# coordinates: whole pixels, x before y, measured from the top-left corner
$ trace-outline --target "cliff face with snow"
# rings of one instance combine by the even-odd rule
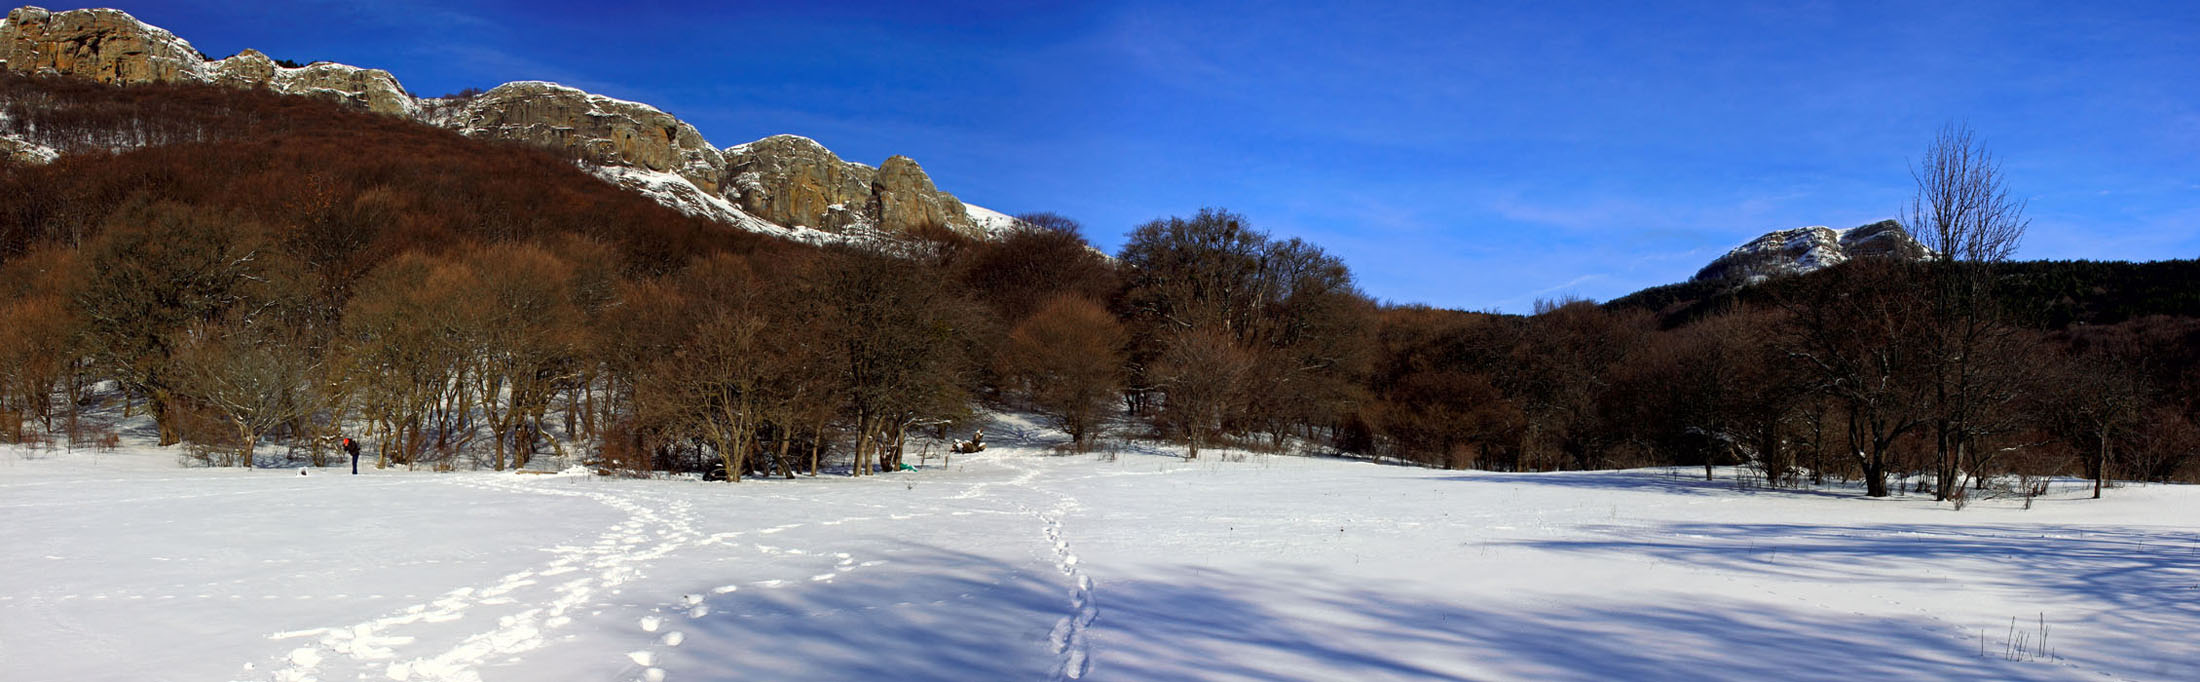
[[[1860,257],[1883,257],[1919,260],[1931,255],[1898,222],[1888,220],[1848,229],[1834,229],[1823,226],[1802,227],[1771,232],[1733,249],[1699,271],[1692,279],[1696,281],[1730,279],[1753,281],[1771,277],[1808,273]]]
[[[696,128],[657,108],[540,81],[511,82],[475,96],[447,99],[414,97],[389,72],[324,62],[288,69],[254,49],[220,60],[206,59],[185,40],[115,9],[93,9],[57,12],[23,6],[0,20],[0,68],[21,73],[71,76],[120,85],[147,83],[207,83],[337,99],[380,113],[413,119],[475,137],[517,141],[574,151],[600,177],[682,211],[754,231],[813,242],[889,237],[932,226],[983,238],[1013,227],[1013,221],[939,191],[916,161],[896,155],[877,167],[845,161],[807,137],[781,135],[722,149],[711,146]],[[25,163],[51,159],[34,149],[35,140],[7,140],[0,149]]]

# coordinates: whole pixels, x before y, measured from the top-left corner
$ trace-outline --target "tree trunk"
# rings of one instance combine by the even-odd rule
[[[250,468],[254,465],[254,452],[257,436],[248,424],[233,419],[233,425],[237,428],[239,435],[242,440],[238,454],[243,467]]]
[[[897,427],[893,441],[892,461],[886,465],[886,471],[898,471],[901,467],[906,447],[906,422],[904,425]]]
[[[2104,428],[2100,433],[2100,445],[2094,469],[2094,482],[2092,499],[2100,499],[2104,482],[2107,475],[2106,469],[2110,454],[2109,430]]]
[[[173,422],[173,416],[167,402],[165,392],[156,390],[149,398],[149,408],[156,422],[158,434],[158,445],[163,447],[175,444],[181,440]]]
[[[789,464],[788,455],[791,440],[791,434],[786,428],[778,428],[775,434],[778,438],[777,446],[773,452],[773,465],[777,473],[788,479],[794,478],[793,469]]]
[[[1884,461],[1878,457],[1867,457],[1859,453],[1867,487],[1867,496],[1877,498],[1889,496],[1889,490],[1886,482]]]
[[[871,443],[871,431],[868,420],[859,418],[857,425],[858,431],[858,436],[852,462],[850,476],[862,476],[866,457]]]
[[[817,425],[813,432],[813,439],[810,450],[810,464],[809,475],[813,477],[819,475],[820,457],[825,438],[826,423],[827,417],[820,417]]]

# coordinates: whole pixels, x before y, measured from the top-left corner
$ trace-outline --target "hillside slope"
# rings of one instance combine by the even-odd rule
[[[112,8],[56,12],[22,6],[0,21],[0,68],[12,73],[72,77],[110,85],[207,84],[324,98],[385,115],[423,122],[477,138],[524,142],[563,150],[601,169],[603,178],[681,211],[756,232],[814,243],[889,238],[938,227],[977,238],[996,235],[1007,226],[939,189],[914,160],[895,155],[876,168],[843,160],[811,140],[783,135],[725,148],[714,148],[694,126],[650,105],[607,97],[550,82],[518,81],[480,92],[433,99],[415,96],[387,71],[326,62],[287,67],[252,49],[221,59],[208,59],[182,38]],[[0,132],[0,151],[20,161],[40,161],[44,156],[24,145],[56,146],[30,131]]]

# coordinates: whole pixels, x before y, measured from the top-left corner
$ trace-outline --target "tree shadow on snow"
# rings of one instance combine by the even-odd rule
[[[1349,680],[2074,679],[2098,674],[2057,661],[2010,661],[1979,654],[1980,642],[1925,616],[1891,617],[1707,596],[1682,600],[1614,593],[1580,605],[1527,599],[1484,604],[1436,600],[1410,586],[1349,582],[1296,565],[1239,573],[1183,564],[1142,570],[1143,579],[1097,577],[1089,680]],[[710,613],[691,620],[672,612],[664,629],[685,632],[684,646],[656,648],[658,665],[679,679],[810,680],[1048,680],[1064,657],[1049,644],[1052,628],[1072,611],[1070,581],[1045,560],[1011,561],[918,543],[899,543],[883,554],[890,563],[843,573],[828,583],[793,579],[777,588],[742,582],[738,591],[706,597]],[[1557,551],[1632,553],[1743,570],[1795,570],[1832,581],[1869,571],[1848,562],[1985,555],[2022,549],[2021,538],[1935,536],[1936,543],[1840,535],[1848,529],[1767,525],[1734,527],[1719,539],[1558,541],[1519,543]],[[2087,533],[2066,556],[2006,557],[2019,565],[2008,580],[2044,581],[2051,588],[2136,605],[2137,591],[2174,588],[2150,572],[2191,567],[2192,557],[2131,558],[2140,536]],[[2190,672],[2190,650],[2175,624],[2194,622],[2193,604],[2147,604],[2159,626],[2153,660],[2124,660],[2136,671]],[[1752,537],[1760,546],[1799,537],[1785,553],[1819,552],[1809,569],[1762,565],[1750,549]],[[1675,527],[1674,532],[1715,533],[1723,527]],[[1874,531],[1898,536],[1910,527],[1881,527]],[[708,595],[713,583],[697,582],[691,591]]]
[[[740,582],[738,591],[707,597],[710,614],[692,619],[671,615],[665,629],[684,631],[686,640],[679,648],[661,650],[659,665],[681,679],[958,681],[1044,679],[1060,659],[1046,642],[1055,622],[1069,612],[1071,598],[1066,579],[1049,565],[1038,563],[1020,567],[989,557],[913,543],[902,543],[889,553],[889,563],[850,570],[824,583],[796,575],[775,586]],[[712,585],[698,583],[692,593],[710,596]]]
[[[1861,525],[1674,523],[1651,528],[1610,526],[1582,528],[1590,539],[1535,539],[1502,543],[1549,551],[1614,555],[1632,560],[1657,560],[1798,580],[1857,583],[1860,598],[1879,588],[1861,584],[1916,575],[1920,567],[1932,567],[1954,589],[2040,594],[2040,601],[2017,617],[2042,614],[2050,624],[2057,618],[2087,617],[2095,610],[2107,611],[2116,619],[2112,634],[2152,642],[2131,664],[2142,670],[2183,670],[2193,674],[2200,649],[2189,638],[2200,625],[2200,533],[2164,530],[2038,525],[1985,528],[1915,524],[1873,524]],[[2075,646],[2064,653],[2085,654]]]
[[[1103,584],[1098,590],[1102,613],[1096,624],[1106,644],[1087,680],[1197,679],[1214,680],[1335,679],[1372,680],[1525,679],[1547,680],[1986,679],[2077,678],[2082,671],[2058,663],[2007,661],[1978,655],[1977,644],[1926,622],[1792,609],[1715,598],[1691,600],[1687,605],[1561,605],[1531,609],[1434,602],[1400,590],[1341,589],[1329,578],[1307,574],[1253,577],[1186,570],[1184,581]]]
[[[1645,492],[1658,494],[1720,496],[1745,495],[1840,498],[1860,497],[1862,489],[1850,490],[1818,488],[1772,488],[1759,486],[1743,487],[1730,478],[1706,481],[1698,472],[1693,476],[1643,470],[1614,471],[1518,472],[1478,472],[1473,474],[1441,476],[1433,480],[1491,484],[1517,485],[1572,489]]]

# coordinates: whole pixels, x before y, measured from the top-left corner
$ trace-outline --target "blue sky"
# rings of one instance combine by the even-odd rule
[[[2200,255],[2200,3],[1174,2],[599,3],[438,1],[256,3],[198,0],[119,5],[219,58],[248,47],[298,61],[328,60],[389,69],[416,94],[433,95],[520,79],[544,79],[653,104],[693,123],[718,147],[785,132],[814,137],[847,159],[875,164],[893,153],[918,159],[944,190],[1002,212],[1056,211],[1080,220],[1095,243],[1112,251],[1135,224],[1214,205],[1241,213],[1272,234],[1302,237],[1346,259],[1368,293],[1386,301],[1521,312],[1540,296],[1611,297],[1684,278],[1728,248],[1769,230],[1816,224],[1846,227],[1891,217],[1913,188],[1907,167],[1942,123],[1966,120],[1996,153],[2034,221],[2020,258],[2165,259]]]

